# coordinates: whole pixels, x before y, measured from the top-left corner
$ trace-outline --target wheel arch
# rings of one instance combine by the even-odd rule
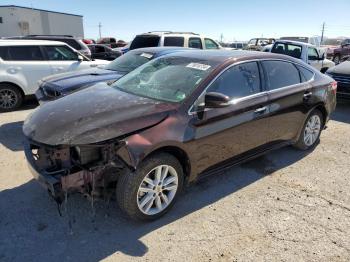
[[[10,85],[18,89],[21,93],[24,99],[25,95],[24,91],[22,87],[16,83],[11,82],[7,81],[2,81],[1,83],[0,81],[0,86],[3,85]]]
[[[163,146],[156,149],[151,152],[150,151],[144,159],[152,155],[160,153],[167,153],[173,155],[180,163],[183,169],[186,180],[189,177],[191,173],[191,166],[190,159],[185,151],[179,147],[172,145],[168,145],[170,146]]]

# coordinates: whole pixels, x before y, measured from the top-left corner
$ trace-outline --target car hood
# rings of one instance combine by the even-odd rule
[[[336,74],[346,74],[350,75],[350,61],[345,61],[341,63],[336,66],[329,69],[328,69],[327,73]]]
[[[115,71],[97,68],[92,69],[87,69],[79,71],[63,73],[62,74],[58,74],[44,78],[41,85],[47,88],[51,91],[57,91],[63,95],[79,88],[89,86],[94,84],[98,82],[107,81],[120,78],[125,73]]]
[[[30,115],[25,121],[23,127],[23,132],[28,139],[41,143],[49,145],[71,145],[88,144],[100,142],[125,135],[143,129],[156,125],[165,119],[171,111],[176,109],[178,104],[163,102],[126,93],[109,86],[105,83],[99,83],[95,85],[57,100],[45,104],[41,106]]]

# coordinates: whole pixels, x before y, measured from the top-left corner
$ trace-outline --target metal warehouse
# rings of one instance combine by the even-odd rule
[[[84,37],[83,20],[83,16],[79,15],[58,12],[12,5],[8,5],[4,6],[0,6],[0,37],[19,36],[32,34],[57,35],[71,35],[77,37]]]

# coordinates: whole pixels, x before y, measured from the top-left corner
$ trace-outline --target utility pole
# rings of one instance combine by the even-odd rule
[[[223,41],[223,33],[221,33],[220,38],[221,44]]]
[[[321,39],[320,43],[322,46],[324,36],[325,24],[325,22],[323,22],[322,28]]]
[[[99,38],[101,39],[102,38],[101,35],[101,29],[102,25],[100,21],[98,25],[99,29]]]

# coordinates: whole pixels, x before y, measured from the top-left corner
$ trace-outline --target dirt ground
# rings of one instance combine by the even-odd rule
[[[96,216],[92,215],[90,203],[80,195],[69,197],[67,213],[60,217],[55,204],[41,187],[33,180],[27,167],[22,147],[23,138],[21,128],[24,119],[36,105],[30,103],[19,111],[0,114],[0,261],[141,261],[350,261],[350,102],[341,102],[321,137],[321,142],[313,152],[300,152],[290,147],[278,150],[258,159],[231,169],[221,175],[214,176],[186,189],[172,210],[165,217],[150,223],[140,223],[132,222],[122,216],[115,202],[108,204],[101,201],[96,203]],[[69,226],[68,220],[72,221],[72,232]]]

